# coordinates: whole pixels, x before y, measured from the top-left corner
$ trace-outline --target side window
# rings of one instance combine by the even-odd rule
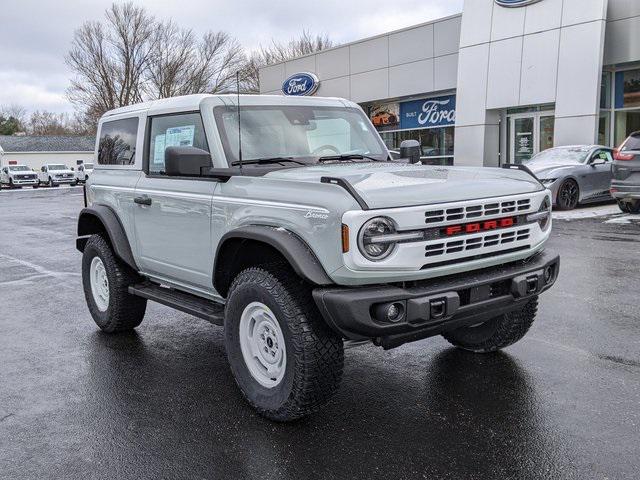
[[[595,160],[603,160],[606,162],[612,162],[613,158],[611,152],[606,150],[599,150],[594,153],[592,157],[592,161]]]
[[[164,174],[165,166],[164,161],[166,148],[172,146],[192,146],[204,150],[208,152],[209,150],[200,113],[187,113],[183,114],[151,117],[151,121],[148,153],[149,157],[149,173],[154,174]]]
[[[101,127],[99,144],[98,149],[98,165],[133,165],[135,162],[135,152],[139,118],[129,118],[126,119],[104,122]]]

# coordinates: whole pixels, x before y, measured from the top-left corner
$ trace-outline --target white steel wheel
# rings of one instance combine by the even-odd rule
[[[99,312],[105,312],[109,306],[109,283],[105,267],[100,257],[96,256],[91,261],[89,276],[92,295]]]
[[[239,324],[239,336],[241,351],[245,364],[251,375],[258,383],[267,388],[275,388],[282,380],[286,371],[286,354],[285,339],[279,323],[271,309],[261,302],[251,302],[242,312]]]

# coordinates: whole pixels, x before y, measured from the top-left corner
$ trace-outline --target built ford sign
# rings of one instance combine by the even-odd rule
[[[455,95],[404,102],[400,104],[400,129],[430,128],[450,126],[455,125],[456,109],[456,99]]]
[[[501,6],[506,7],[520,7],[528,5],[538,2],[542,0],[495,0],[496,3]]]
[[[306,96],[313,95],[317,90],[320,84],[318,77],[312,73],[304,72],[293,75],[283,82],[282,90],[285,95],[294,96]]]

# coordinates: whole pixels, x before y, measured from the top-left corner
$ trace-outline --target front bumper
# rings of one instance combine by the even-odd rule
[[[327,323],[348,340],[370,339],[386,349],[439,334],[465,326],[481,323],[494,317],[520,308],[532,298],[549,289],[556,281],[559,271],[560,260],[558,255],[545,250],[525,260],[485,269],[419,282],[408,282],[402,285],[382,285],[355,288],[343,287],[318,288],[313,291],[314,300]],[[381,320],[376,312],[382,307],[391,303],[399,303],[404,309],[404,317],[396,323]]]
[[[640,185],[635,185],[628,182],[612,180],[611,184],[611,188],[610,192],[613,198],[620,200],[636,200],[640,199]]]

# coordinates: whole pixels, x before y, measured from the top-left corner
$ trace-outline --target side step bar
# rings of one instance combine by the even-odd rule
[[[187,293],[147,282],[128,287],[128,292],[133,295],[138,296],[171,307],[175,309],[205,320],[216,325],[223,326],[224,322],[224,305]]]

